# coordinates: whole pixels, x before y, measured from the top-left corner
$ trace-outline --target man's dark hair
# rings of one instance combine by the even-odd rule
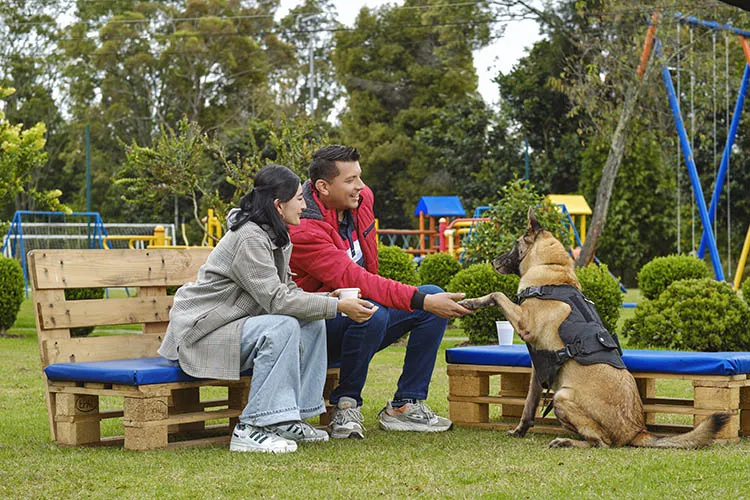
[[[330,145],[321,148],[314,153],[309,169],[309,177],[313,187],[318,179],[322,179],[328,182],[332,182],[335,177],[340,175],[335,163],[336,161],[351,162],[360,160],[360,154],[356,148],[340,145]]]

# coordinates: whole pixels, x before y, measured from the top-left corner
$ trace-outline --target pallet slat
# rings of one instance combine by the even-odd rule
[[[37,302],[38,309],[41,319],[41,325],[43,329],[70,328],[94,326],[126,325],[140,323],[164,322],[169,320],[169,312],[173,303],[173,296],[162,296],[102,299],[56,302]]]
[[[33,285],[36,290],[95,287],[179,286],[187,282],[195,281],[200,267],[205,261],[211,250],[210,248],[194,249],[156,249],[139,252],[127,249],[117,250],[35,250],[29,253],[29,258],[36,270],[32,274]]]

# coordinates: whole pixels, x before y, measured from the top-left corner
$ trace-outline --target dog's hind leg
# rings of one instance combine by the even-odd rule
[[[583,437],[585,441],[575,440],[564,438],[557,438],[548,444],[551,447],[608,447],[610,443],[602,427],[577,405],[572,396],[571,390],[566,388],[561,388],[556,391],[554,398],[554,403],[555,415],[563,426],[567,429],[577,433]]]
[[[539,381],[535,371],[532,365],[532,371],[530,383],[521,419],[518,425],[514,429],[507,431],[507,435],[521,438],[525,436],[529,428],[533,426],[536,413],[543,389]]]

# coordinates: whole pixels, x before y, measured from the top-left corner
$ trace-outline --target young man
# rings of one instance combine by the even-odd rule
[[[364,386],[370,361],[374,354],[410,332],[403,369],[394,398],[386,404],[379,417],[380,426],[387,430],[438,432],[448,430],[452,425],[451,420],[435,415],[425,403],[438,349],[447,325],[447,318],[459,317],[471,312],[454,302],[463,298],[464,294],[444,293],[438,286],[426,285],[418,288],[378,276],[378,260],[372,192],[361,180],[360,156],[356,149],[338,145],[322,147],[315,153],[309,169],[310,179],[302,186],[307,208],[303,213],[300,225],[289,227],[293,248],[290,265],[298,286],[311,293],[351,287],[360,288],[362,297],[381,306],[369,320],[359,324],[342,315],[326,321],[329,363],[340,361],[340,382],[331,394],[331,402],[335,407],[330,427],[333,438],[364,438],[360,408],[362,404],[361,392]]]

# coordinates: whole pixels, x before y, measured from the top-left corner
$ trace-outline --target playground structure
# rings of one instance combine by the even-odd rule
[[[414,215],[419,217],[419,229],[414,230],[404,229],[380,229],[376,224],[376,232],[380,241],[391,246],[399,246],[409,253],[421,257],[428,254],[443,250],[440,242],[443,232],[437,228],[436,219],[440,218],[461,217],[467,215],[457,196],[423,196],[419,201],[415,209]],[[425,228],[425,222],[428,222],[428,228]]]
[[[718,253],[714,230],[717,208],[724,184],[728,177],[730,158],[745,100],[745,96],[750,78],[750,46],[747,40],[750,35],[750,31],[740,30],[730,25],[707,21],[691,16],[673,15],[678,24],[677,38],[679,46],[680,26],[685,25],[689,26],[692,45],[693,28],[711,29],[715,52],[716,32],[723,32],[726,42],[726,63],[727,82],[729,72],[728,57],[729,51],[728,38],[731,33],[738,36],[746,62],[740,87],[732,116],[731,122],[728,126],[726,142],[724,146],[720,164],[716,172],[712,197],[707,207],[693,153],[693,146],[686,129],[680,108],[680,92],[675,90],[669,66],[666,61],[661,40],[656,35],[657,25],[659,21],[659,12],[655,11],[648,29],[637,75],[642,79],[648,59],[653,51],[659,58],[662,79],[666,89],[668,101],[679,137],[677,156],[682,152],[688,172],[695,201],[698,209],[703,230],[697,252],[698,257],[703,258],[708,249],[717,282],[725,280],[725,275]],[[750,250],[750,227],[734,279],[735,290],[739,287],[747,254]],[[731,274],[731,239],[729,236],[728,249],[728,265]],[[694,119],[692,95],[693,78],[691,78],[691,88],[690,117]],[[680,59],[678,55],[677,64],[678,89],[679,89]],[[714,146],[716,149],[716,119],[714,114]],[[680,227],[678,217],[678,251],[679,253]],[[727,225],[728,235],[732,235],[729,220]],[[679,213],[679,187],[678,189],[678,215]],[[726,200],[729,208],[729,194]],[[714,79],[715,77],[715,57],[714,59]],[[730,211],[728,207],[727,213],[729,218]],[[727,114],[729,106],[727,101]]]
[[[56,212],[18,211],[14,214],[8,232],[4,235],[1,251],[3,256],[17,259],[21,264],[27,288],[30,282],[26,257],[31,250],[40,249],[113,249],[118,248],[141,249],[178,249],[208,247],[213,247],[222,236],[222,226],[210,208],[204,220],[206,227],[202,244],[197,247],[176,244],[176,233],[174,224],[148,223],[104,223],[98,212],[74,212],[70,213]]]

